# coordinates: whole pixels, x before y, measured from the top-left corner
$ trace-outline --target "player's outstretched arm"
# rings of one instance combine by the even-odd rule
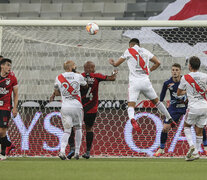
[[[154,64],[150,69],[151,72],[155,70],[159,67],[161,63],[160,62],[156,56],[153,56],[152,59],[149,60],[154,63]]]
[[[116,75],[118,72],[119,71],[115,70],[113,71],[111,76],[107,76],[106,81],[115,81],[116,79]]]
[[[117,67],[125,61],[125,59],[124,58],[120,58],[115,62],[113,59],[109,59],[109,62],[112,66]]]
[[[18,112],[17,108],[18,104],[18,86],[14,86],[16,87],[13,87],[13,98],[14,106],[12,110],[13,116],[13,117],[17,117],[16,116]]]

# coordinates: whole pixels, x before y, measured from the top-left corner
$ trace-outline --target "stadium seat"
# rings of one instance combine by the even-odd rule
[[[131,3],[127,4],[127,8],[125,13],[125,17],[130,16],[128,17],[132,16],[136,17],[137,16],[144,17],[145,15],[147,5],[144,1],[143,3]]]
[[[60,3],[51,4],[47,3],[43,3],[42,5],[41,3],[41,12],[40,17],[46,17],[55,18],[55,19],[60,17],[61,12],[62,8],[62,4]]]
[[[102,16],[102,14],[104,7],[104,3],[83,3],[83,7],[82,14],[83,17],[88,16],[89,18],[89,16],[93,17],[97,17],[98,15],[98,17]]]
[[[30,3],[30,0],[20,0],[22,1],[18,0],[9,0],[10,3]]]
[[[64,3],[66,4],[62,4],[62,11],[61,16],[64,17],[79,17],[81,16],[82,8],[82,3]]]
[[[40,104],[36,102],[32,101],[29,101],[25,102],[20,106],[25,107],[40,107]]]
[[[82,2],[82,0],[52,0],[52,3],[71,3],[78,2]]]
[[[48,108],[50,108],[61,107],[61,104],[63,104],[59,101],[51,101],[53,102],[49,102],[48,105],[47,103],[45,107]]]
[[[52,0],[30,0],[31,3],[52,3]]]
[[[18,16],[19,10],[19,3],[13,3],[11,4],[1,4],[0,7],[0,15],[9,17],[13,17]]]
[[[163,11],[167,6],[169,3],[167,2],[148,2],[147,5],[146,12],[146,16],[148,17],[157,15]]]
[[[123,17],[124,13],[124,12],[126,9],[126,3],[105,3],[104,6],[103,16],[110,16],[119,17]]]
[[[27,17],[25,16],[30,17],[38,17],[40,14],[40,3],[30,4],[26,3],[22,3],[21,2],[20,7],[19,17]]]

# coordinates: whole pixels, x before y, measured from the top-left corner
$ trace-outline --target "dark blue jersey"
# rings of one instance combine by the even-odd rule
[[[180,83],[181,82],[174,82],[172,78],[172,76],[170,79],[164,82],[160,96],[160,101],[163,101],[165,97],[167,90],[171,91],[170,92],[170,97],[171,97],[170,101],[170,105],[169,109],[172,108],[187,108],[187,104],[185,103],[187,98],[186,95],[180,96],[178,98],[177,94],[177,90]]]

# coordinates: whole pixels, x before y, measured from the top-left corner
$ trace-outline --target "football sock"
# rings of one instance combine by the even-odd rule
[[[203,129],[203,145],[206,146],[207,146],[206,131],[204,127]]]
[[[87,132],[86,135],[87,151],[89,151],[90,152],[93,140],[93,132]]]
[[[163,149],[165,148],[165,144],[167,140],[168,134],[168,133],[162,131],[161,134],[161,141],[160,148]]]
[[[133,119],[134,119],[134,107],[130,107],[132,106],[128,107],[128,115],[130,120]]]
[[[80,150],[81,143],[82,137],[82,129],[76,129],[75,134],[75,154],[79,154]]]
[[[11,142],[7,139],[7,136],[6,136],[2,138],[1,139],[1,154],[4,155],[5,155],[5,153],[6,147],[7,147],[11,146]]]
[[[166,119],[167,122],[170,118],[171,120],[171,117],[169,113],[163,103],[159,101],[156,105],[156,106],[161,113],[165,115]]]
[[[184,131],[187,141],[189,145],[190,146],[194,145],[192,138],[191,129],[190,127],[184,127]]]
[[[197,154],[200,150],[201,145],[203,141],[203,136],[196,136],[196,146],[197,152],[196,152]]]
[[[64,132],[63,137],[62,135],[61,146],[61,152],[64,153],[65,153],[66,145],[67,147],[69,137],[71,132]]]
[[[70,145],[70,150],[75,150],[75,145],[74,138],[75,134],[73,128],[72,129],[71,134],[68,140],[68,144]]]

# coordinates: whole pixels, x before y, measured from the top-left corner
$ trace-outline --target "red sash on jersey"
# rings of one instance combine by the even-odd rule
[[[62,83],[60,84],[67,83],[69,86],[69,88],[66,87],[63,85],[66,89],[67,88],[67,90],[71,95],[76,97],[77,100],[81,103],[82,103],[81,100],[80,96],[71,94],[74,90],[74,89],[62,74],[61,73],[58,77],[58,80]]]
[[[139,55],[139,64],[143,71],[146,72],[147,75],[149,75],[148,69],[149,68],[145,67],[145,62],[141,56],[139,54],[134,48],[129,48],[128,50],[129,52],[135,59],[137,62],[137,55]]]
[[[203,97],[206,101],[207,99],[205,95],[205,91],[200,88],[200,87],[192,77],[188,74],[186,75],[184,75],[185,80],[194,88],[195,88],[198,93],[203,96]]]

